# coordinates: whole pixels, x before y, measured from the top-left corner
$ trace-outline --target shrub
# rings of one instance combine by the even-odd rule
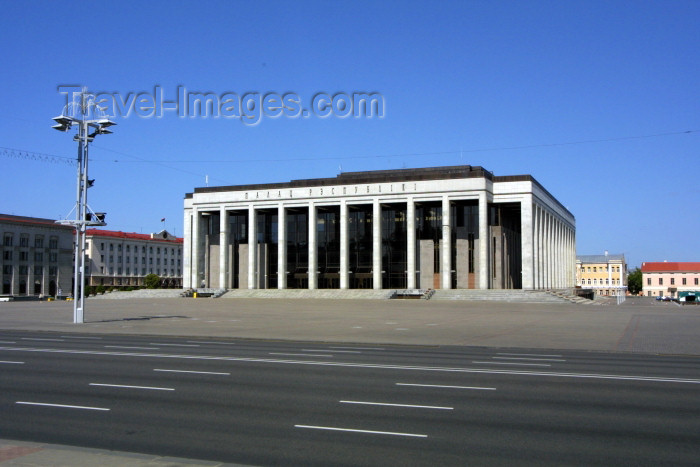
[[[160,278],[158,275],[154,274],[148,274],[144,279],[144,283],[147,289],[154,289],[159,287],[160,283]]]
[[[98,285],[96,288],[96,293],[99,294],[104,294],[105,292],[105,287],[102,285]]]

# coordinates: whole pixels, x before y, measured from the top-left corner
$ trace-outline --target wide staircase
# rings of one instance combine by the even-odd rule
[[[476,301],[497,301],[527,303],[562,303],[593,304],[593,301],[572,295],[570,292],[562,290],[531,290],[509,289],[491,289],[485,290],[463,289],[452,289],[448,290],[436,290],[431,300],[453,300]]]
[[[234,289],[224,293],[221,298],[293,299],[353,299],[382,300],[397,298],[415,298],[435,300],[490,301],[498,301],[528,303],[562,303],[595,304],[593,301],[572,295],[568,290],[519,290],[501,289],[479,290],[463,289],[441,290],[402,290],[384,289],[380,290],[366,289],[317,289],[313,290],[303,289],[287,289],[283,290],[275,289]]]
[[[221,298],[252,298],[275,299],[382,299],[382,300],[391,298],[395,291],[384,289],[380,290],[366,289],[317,289],[313,290],[305,289],[286,289],[282,290],[276,289],[233,289],[222,295]]]

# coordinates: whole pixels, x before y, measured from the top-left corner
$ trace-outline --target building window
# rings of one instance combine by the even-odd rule
[[[19,274],[22,275],[27,275],[28,273],[28,266],[24,265],[20,265],[22,266],[19,266]]]
[[[652,282],[651,278],[647,278],[647,285],[649,285],[649,287],[652,283]]]
[[[109,274],[112,275],[114,274],[114,269],[115,268],[111,267],[109,269]]]
[[[58,248],[58,238],[56,237],[50,237],[49,244],[49,248],[54,249]]]
[[[100,250],[104,250],[104,242],[103,242],[101,243],[100,244]]]
[[[12,246],[13,244],[13,235],[10,233],[6,233],[4,237],[4,246]]]
[[[686,278],[682,278],[682,285],[687,285],[687,280]]]
[[[659,281],[659,285],[663,285],[663,278],[659,278],[658,283]]]
[[[35,239],[35,248],[43,248],[43,236],[36,236]]]
[[[118,256],[118,261],[116,262],[121,263],[122,263],[122,256]]]
[[[130,252],[130,245],[126,245],[126,252]]]
[[[12,265],[4,265],[3,268],[3,274],[8,275],[12,275]]]
[[[142,260],[141,264],[144,265],[146,264],[146,258],[144,257],[142,257]]]
[[[670,285],[675,285],[675,278],[671,278],[670,281]]]
[[[34,274],[37,275],[42,275],[43,273],[43,267],[39,265],[35,265],[34,270]]]
[[[109,261],[111,264],[114,260],[113,259],[113,255],[110,255],[109,257]]]
[[[146,247],[144,246],[142,246],[142,254],[145,254],[146,252]]]
[[[10,250],[5,250],[3,253],[3,259],[6,260],[12,260],[12,251]]]
[[[153,254],[153,247],[149,247],[149,254]]]
[[[595,267],[593,267],[593,272],[597,272],[597,268]]]
[[[696,276],[696,278],[694,278],[694,285],[699,285],[699,280]]]
[[[19,261],[28,261],[28,252],[26,251],[20,251]]]
[[[28,247],[29,245],[29,236],[27,235],[21,235],[20,240],[20,247]]]
[[[157,250],[157,254],[160,254],[161,250],[160,252],[160,247],[158,247]]]
[[[126,258],[126,263],[129,264],[130,262],[130,258],[128,255]]]
[[[122,273],[122,268],[120,267],[118,267],[118,275],[121,275]]]
[[[57,267],[55,266],[50,266],[49,269],[49,275],[54,276],[56,276],[57,272]]]
[[[35,262],[39,262],[43,261],[43,252],[35,252],[34,255],[34,260]]]

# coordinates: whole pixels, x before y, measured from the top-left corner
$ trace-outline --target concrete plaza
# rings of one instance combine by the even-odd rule
[[[700,355],[700,307],[651,300],[647,298],[632,298],[620,305],[587,306],[572,304],[542,304],[472,301],[278,299],[204,299],[183,298],[100,300],[87,298],[84,324],[72,324],[72,302],[43,302],[33,301],[0,303],[0,329],[108,334],[133,334],[335,342],[420,345],[436,346],[441,345],[589,350]]]

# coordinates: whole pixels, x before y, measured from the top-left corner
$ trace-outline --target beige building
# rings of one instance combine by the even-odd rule
[[[675,298],[677,298],[680,292],[700,291],[700,262],[642,262],[643,283],[643,295],[651,297],[665,296]]]
[[[155,274],[161,277],[161,287],[182,287],[182,251],[183,239],[173,236],[164,230],[158,233],[144,234],[98,229],[87,229],[86,234],[87,269],[86,274],[86,282],[88,286],[143,286],[145,275]]]
[[[72,292],[74,232],[73,227],[56,224],[54,220],[49,219],[0,214],[0,230],[2,237],[0,263],[2,291],[2,296],[22,297],[69,296]]]
[[[625,260],[624,255],[620,254],[611,255],[606,252],[604,255],[578,255],[576,261],[576,285],[581,288],[592,289],[598,295],[614,296],[626,294],[627,286],[627,266]]]

